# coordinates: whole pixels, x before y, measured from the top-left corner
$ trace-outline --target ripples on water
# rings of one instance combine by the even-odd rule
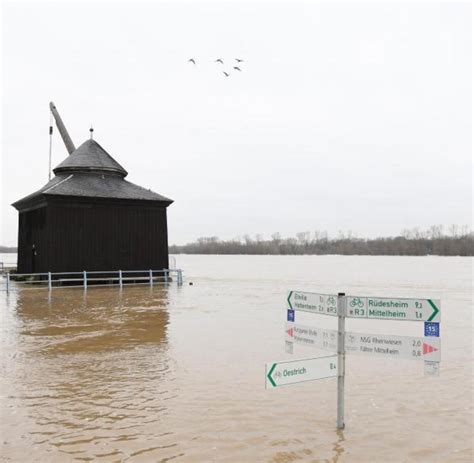
[[[16,461],[212,461],[235,462],[269,461],[278,462],[305,461],[470,461],[472,456],[472,350],[471,259],[422,258],[179,256],[180,263],[195,286],[143,287],[73,289],[55,289],[50,297],[44,289],[0,294],[1,324],[1,422],[2,459]],[[423,378],[423,362],[383,361],[369,357],[350,357],[347,362],[346,431],[335,431],[335,380],[325,380],[268,391],[264,390],[264,363],[289,357],[284,352],[283,322],[285,293],[290,287],[318,291],[345,291],[360,294],[440,297],[443,301],[442,325],[443,359],[440,378]],[[420,335],[420,326],[405,322],[376,322],[371,325],[357,320],[353,330]],[[303,314],[298,322],[331,327],[332,320],[321,320],[312,314]],[[320,352],[295,345],[295,357],[318,356]]]
[[[5,376],[13,376],[16,380],[8,384],[7,406],[13,418],[12,429],[5,429],[5,434],[20,440],[21,453],[37,446],[46,454],[63,455],[87,460],[107,456],[121,458],[140,454],[162,447],[173,447],[174,443],[166,443],[169,432],[156,433],[155,428],[167,417],[168,402],[177,396],[177,389],[173,386],[175,371],[170,365],[167,342],[167,329],[169,321],[166,289],[128,288],[121,294],[115,289],[92,288],[86,293],[76,289],[61,289],[54,292],[50,299],[45,291],[33,290],[10,294],[7,309],[14,310],[8,314],[16,328],[14,333],[4,328],[3,335],[10,342],[4,365]],[[127,443],[125,453],[120,448],[122,443]],[[157,445],[157,437],[162,445]]]

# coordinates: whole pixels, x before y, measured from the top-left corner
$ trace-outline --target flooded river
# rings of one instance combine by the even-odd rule
[[[285,256],[177,256],[178,265],[185,270],[185,286],[138,286],[122,288],[54,289],[50,296],[43,288],[0,293],[0,364],[1,386],[0,409],[1,461],[66,461],[201,462],[471,462],[473,457],[472,300],[472,258],[429,257]],[[328,355],[304,346],[295,346],[294,356],[285,353],[284,337],[285,299],[288,288],[320,292],[344,292],[359,295],[441,298],[442,302],[442,359],[440,377],[424,377],[423,362],[351,356],[346,360],[346,430],[336,431],[336,380],[332,378],[265,391],[264,363],[282,359]],[[353,331],[422,336],[422,322],[347,320],[347,329]],[[335,318],[297,312],[298,323],[336,329]]]

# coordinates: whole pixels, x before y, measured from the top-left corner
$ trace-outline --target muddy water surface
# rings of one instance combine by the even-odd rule
[[[210,256],[178,256],[178,265],[186,270],[187,283],[183,288],[134,286],[123,288],[55,289],[49,297],[46,290],[34,289],[0,293],[1,459],[7,461],[76,461],[291,462],[295,461],[322,462],[469,462],[472,458],[473,419],[472,370],[472,260],[468,258]],[[267,391],[264,387],[264,363],[292,357],[284,350],[285,294],[289,288],[327,292],[343,291],[362,295],[442,298],[442,360],[440,377],[423,377],[423,362],[351,356],[347,359],[346,394],[346,428],[342,433],[335,430],[336,383],[334,378]],[[346,327],[354,331],[422,336],[422,323],[399,322],[349,320]],[[333,328],[336,320],[310,314],[297,314],[298,323]],[[327,354],[297,345],[293,358]]]

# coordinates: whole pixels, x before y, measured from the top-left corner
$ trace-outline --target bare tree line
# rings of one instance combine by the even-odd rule
[[[248,235],[230,240],[221,240],[216,236],[200,238],[195,242],[184,245],[170,245],[170,253],[199,254],[244,254],[285,255],[325,255],[330,254],[353,255],[405,255],[416,256],[431,255],[454,256],[473,256],[474,235],[469,227],[453,225],[446,230],[441,226],[437,225],[425,230],[418,229],[404,230],[399,236],[368,239],[356,237],[351,231],[338,233],[336,237],[331,238],[326,231],[303,232],[297,233],[295,237],[284,238],[278,233],[272,234],[270,239],[264,239],[262,235],[258,234],[253,238]]]

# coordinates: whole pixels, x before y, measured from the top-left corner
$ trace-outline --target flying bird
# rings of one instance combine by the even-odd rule
[[[215,61],[216,63],[219,62],[222,64],[224,64],[222,59],[218,58],[220,59],[216,59]]]
[[[223,73],[227,78],[230,74],[224,71],[223,70]]]
[[[235,60],[239,63],[245,61],[242,59],[235,58]]]
[[[195,66],[196,64],[196,63],[194,59],[192,58],[188,60],[188,62],[192,62]]]
[[[233,69],[238,70],[240,73],[241,71],[241,69],[239,67],[235,66],[234,65]]]

